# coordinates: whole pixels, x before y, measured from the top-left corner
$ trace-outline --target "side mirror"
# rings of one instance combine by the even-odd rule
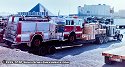
[[[64,26],[62,25],[58,25],[56,29],[58,33],[59,32],[64,32]]]

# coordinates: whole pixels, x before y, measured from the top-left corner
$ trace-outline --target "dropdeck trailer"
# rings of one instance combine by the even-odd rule
[[[116,62],[121,62],[125,61],[125,46],[124,46],[117,48],[103,52],[102,54],[105,58],[105,63],[110,65],[114,63],[112,62],[118,61]]]
[[[107,43],[108,41],[116,39],[120,41],[122,40],[123,36],[124,35],[120,34],[120,29],[119,31],[116,27],[116,25],[110,24],[102,24],[97,21],[98,22],[85,23],[82,19],[76,18],[61,18],[64,19],[57,22],[56,23],[54,19],[43,18],[37,17],[30,17],[14,16],[10,16],[9,19],[8,23],[5,29],[5,35],[4,33],[3,38],[5,42],[5,44],[6,44],[11,47],[14,46],[18,46],[22,44],[27,44],[25,45],[31,48],[31,52],[33,51],[39,52],[39,55],[44,55],[50,53],[54,53],[56,49],[55,47],[59,47],[74,46],[73,44],[76,46],[77,43],[73,43],[75,42],[79,39],[83,42],[88,43],[93,43],[100,44]],[[61,40],[62,42],[64,44],[59,44],[60,42]],[[68,41],[64,42],[63,41],[67,40]],[[67,43],[71,43],[72,44],[67,44]],[[82,44],[81,42],[80,45]]]

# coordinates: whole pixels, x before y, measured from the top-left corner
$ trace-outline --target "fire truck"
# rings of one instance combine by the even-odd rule
[[[74,46],[72,45],[65,45],[59,44],[60,42],[65,41],[72,43],[76,41],[76,39],[81,40],[83,42],[85,42],[90,43],[90,42],[99,44],[106,43],[111,39],[112,40],[111,38],[119,40],[122,40],[122,36],[118,30],[116,30],[116,26],[109,25],[105,26],[97,22],[98,23],[84,23],[84,20],[80,19],[79,19],[76,17],[71,17],[63,18],[63,20],[59,21],[58,22],[50,18],[46,18],[32,17],[23,17],[11,16],[9,19],[7,26],[5,30],[4,39],[6,44],[10,46],[23,44],[27,44],[30,48],[31,46],[31,50],[37,50],[38,53],[42,55],[45,55],[47,53],[51,53],[55,52],[56,48],[54,47],[70,46]]]
[[[63,31],[59,31],[63,33],[64,39],[68,39],[69,42],[72,42],[76,40],[76,39],[80,39],[82,34],[82,29],[83,27],[82,26],[84,22],[83,20],[78,18],[79,17],[67,17],[62,19],[64,20],[62,21],[55,22],[58,24],[58,28],[56,28]],[[63,28],[61,29],[60,29],[61,26]],[[59,27],[59,26],[60,26],[60,27]]]

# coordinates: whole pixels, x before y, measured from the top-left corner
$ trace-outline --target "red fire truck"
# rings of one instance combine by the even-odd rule
[[[68,39],[70,43],[71,42],[72,42],[76,39],[80,39],[80,38],[82,34],[82,30],[83,26],[82,26],[84,22],[83,20],[76,17],[67,17],[62,19],[64,19],[64,21],[62,21],[62,25],[64,25],[64,26],[63,30],[64,28],[63,33],[64,39]],[[57,22],[58,25],[60,22]]]

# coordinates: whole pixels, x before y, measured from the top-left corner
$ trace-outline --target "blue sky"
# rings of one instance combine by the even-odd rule
[[[40,3],[45,6],[48,10],[55,14],[57,14],[60,9],[60,14],[66,14],[73,13],[77,13],[77,7],[80,6],[84,6],[84,4],[90,5],[105,4],[110,5],[110,6],[115,8],[115,11],[122,10],[120,9],[125,9],[125,4],[124,0],[0,0],[0,12],[4,12],[15,13],[19,12],[23,11],[21,12],[26,12],[28,11],[37,4]]]

